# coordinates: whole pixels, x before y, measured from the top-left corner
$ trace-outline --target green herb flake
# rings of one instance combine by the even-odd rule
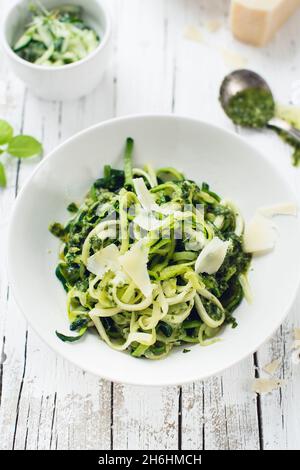
[[[74,213],[78,212],[78,206],[74,203],[70,203],[67,208],[67,209],[70,213]]]
[[[65,228],[59,223],[55,222],[49,226],[49,230],[54,236],[63,240],[65,236]]]

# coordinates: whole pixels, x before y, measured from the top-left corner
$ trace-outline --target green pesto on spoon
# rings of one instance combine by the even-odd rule
[[[300,130],[296,129],[293,125],[286,121],[275,116],[276,107],[272,92],[266,81],[261,76],[254,72],[246,69],[241,69],[233,72],[226,76],[221,85],[219,98],[222,106],[225,112],[232,121],[237,125],[253,128],[270,128],[278,132],[289,143],[295,147],[300,146]]]

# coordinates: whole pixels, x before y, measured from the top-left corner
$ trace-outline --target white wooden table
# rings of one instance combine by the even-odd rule
[[[1,261],[0,296],[0,449],[274,449],[300,449],[300,369],[291,364],[290,355],[293,328],[300,325],[300,295],[286,321],[273,337],[254,355],[219,376],[187,386],[151,389],[113,384],[83,372],[57,356],[32,331],[17,308],[10,291],[4,264],[9,216],[17,193],[39,162],[35,160],[20,162],[8,159],[8,188],[0,193]],[[114,21],[114,58],[104,80],[97,90],[88,97],[70,103],[46,102],[37,99],[8,71],[1,55],[0,62],[0,116],[9,120],[17,130],[34,135],[42,140],[47,153],[59,143],[87,126],[119,115],[143,113],[176,113],[200,118],[227,128],[233,127],[220,109],[217,98],[219,85],[224,75],[233,68],[245,66],[262,73],[270,82],[278,99],[283,102],[300,99],[300,55],[299,34],[300,12],[290,21],[266,49],[255,49],[241,44],[232,39],[227,23],[228,0],[109,0]],[[288,148],[270,133],[243,132],[245,138],[262,150],[297,189],[300,198],[300,171],[290,165]],[[278,376],[287,380],[283,389],[267,395],[255,396],[250,387],[255,374],[261,374],[262,366],[277,358],[283,360]],[[208,31],[207,20],[221,20],[221,28],[215,32]]]

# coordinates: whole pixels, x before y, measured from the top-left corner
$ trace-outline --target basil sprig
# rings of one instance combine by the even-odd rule
[[[14,157],[22,159],[40,155],[43,150],[42,144],[32,136],[24,135],[20,135],[14,136],[14,131],[11,125],[7,121],[0,119],[0,155],[5,153],[10,155]],[[7,183],[5,168],[4,164],[0,161],[0,187],[6,187]]]

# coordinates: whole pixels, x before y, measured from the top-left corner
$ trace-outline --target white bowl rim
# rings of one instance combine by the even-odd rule
[[[116,383],[138,386],[156,387],[169,386],[178,386],[191,383],[211,377],[219,374],[239,363],[256,352],[264,343],[270,339],[285,319],[294,304],[300,285],[300,277],[296,280],[295,289],[280,320],[277,323],[263,341],[258,341],[250,350],[239,357],[233,360],[225,367],[216,368],[211,372],[205,374],[200,377],[195,373],[181,381],[169,379],[159,380],[159,382],[152,384],[140,382],[138,378],[134,381],[120,381],[116,376],[101,375],[92,367],[83,367],[71,359],[68,355],[61,351],[58,351],[56,347],[48,342],[47,338],[40,332],[35,327],[28,318],[21,305],[20,297],[17,293],[13,280],[13,269],[11,261],[10,263],[12,249],[11,242],[12,238],[10,235],[13,230],[15,216],[23,194],[27,189],[35,175],[46,163],[48,159],[54,157],[57,151],[61,150],[71,142],[91,133],[98,128],[104,128],[119,122],[140,119],[171,119],[175,121],[184,121],[205,126],[227,135],[249,147],[259,155],[265,162],[277,175],[283,183],[287,186],[287,182],[282,176],[276,166],[271,163],[261,151],[233,131],[221,127],[206,121],[182,115],[164,113],[164,114],[132,114],[110,119],[96,124],[85,129],[72,136],[52,150],[38,165],[22,188],[17,196],[11,216],[8,233],[8,247],[6,261],[9,282],[11,286],[13,295],[17,305],[30,326],[35,332],[54,352],[81,369],[103,379]],[[295,201],[297,200],[295,191],[289,187],[289,191],[293,196]],[[297,216],[297,224],[300,230],[300,220]]]
[[[106,22],[103,38],[95,49],[85,57],[76,62],[55,67],[47,65],[41,65],[32,63],[18,56],[13,50],[7,39],[6,32],[6,26],[8,19],[14,8],[21,4],[21,0],[18,0],[18,2],[14,3],[7,8],[6,9],[5,16],[2,21],[1,33],[3,46],[5,51],[11,58],[17,62],[34,70],[56,73],[54,72],[64,70],[69,70],[78,67],[83,64],[93,59],[93,57],[99,53],[105,47],[109,40],[112,32],[112,22],[110,13],[108,7],[104,5],[103,0],[96,0],[100,7],[105,18],[105,24]]]

